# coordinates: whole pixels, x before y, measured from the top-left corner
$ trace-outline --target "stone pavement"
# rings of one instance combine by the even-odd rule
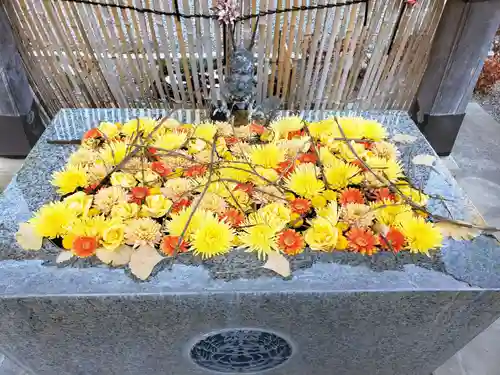
[[[465,119],[450,157],[445,159],[448,168],[453,174],[458,182],[490,225],[500,227],[500,124],[496,121],[476,103],[471,103],[468,107]],[[500,375],[500,320],[496,320],[489,328],[479,335],[453,357],[435,371],[434,375]]]
[[[500,125],[485,111],[478,104],[472,103],[468,107],[466,116],[451,156],[445,159],[446,164],[457,180],[490,225],[500,226]],[[432,375],[500,375],[500,320],[498,320],[439,368]],[[22,161],[0,158],[0,192],[14,173],[21,167]],[[0,375],[27,375],[31,373],[23,369],[14,362],[0,354]]]

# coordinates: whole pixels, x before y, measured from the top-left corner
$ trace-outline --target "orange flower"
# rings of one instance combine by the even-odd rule
[[[309,200],[301,198],[296,198],[298,199],[295,199],[290,202],[290,206],[293,212],[297,213],[301,215],[305,214],[309,211],[311,207],[311,203]]]
[[[254,190],[254,186],[252,184],[244,183],[238,183],[234,189],[235,190],[240,190],[250,195],[253,191]]]
[[[288,177],[293,171],[295,167],[295,166],[291,160],[287,160],[283,162],[281,162],[279,163],[277,168],[275,168],[276,172],[280,175],[283,175],[284,177]]]
[[[89,257],[95,254],[98,244],[97,237],[78,236],[73,240],[72,247],[72,252],[77,256],[82,258]]]
[[[352,188],[348,188],[343,191],[340,196],[340,201],[341,205],[345,205],[351,203],[365,204],[364,203],[364,197],[362,193],[359,189]]]
[[[395,200],[395,195],[390,192],[389,188],[385,187],[377,189],[374,191],[376,199],[378,201],[388,200],[393,201]]]
[[[300,137],[305,135],[305,132],[301,130],[296,130],[298,131],[294,131],[288,132],[288,133],[287,137],[289,141],[290,140],[296,137]]]
[[[369,150],[373,147],[373,143],[369,141],[364,141],[366,142],[361,142],[365,148],[365,149]]]
[[[239,138],[238,138],[234,136],[229,136],[224,138],[225,140],[226,145],[229,146],[236,144],[238,141],[239,143]]]
[[[87,194],[89,194],[93,193],[95,189],[96,189],[99,184],[98,182],[91,184],[84,188],[84,192]]]
[[[366,171],[367,170],[364,166],[362,162],[359,160],[355,160],[350,163],[355,165],[363,171]]]
[[[141,205],[146,197],[150,194],[149,188],[145,187],[135,187],[131,189],[131,195],[129,198],[129,202],[133,202],[139,205]]]
[[[347,234],[347,238],[349,242],[349,248],[364,255],[372,255],[377,252],[376,245],[378,242],[375,236],[370,230],[366,230],[361,228],[352,228]]]
[[[285,254],[290,255],[296,255],[300,253],[304,250],[305,243],[304,239],[300,234],[295,231],[291,229],[287,229],[279,234],[278,241],[278,246]]]
[[[302,154],[298,157],[297,161],[298,160],[302,163],[311,163],[315,164],[317,161],[318,160],[316,154],[312,152],[308,153]]]
[[[151,164],[151,169],[155,172],[159,174],[160,176],[165,177],[172,173],[172,170],[164,163],[160,161],[156,161]]]
[[[398,230],[394,228],[390,228],[385,237],[380,236],[380,243],[383,249],[392,250],[395,252],[399,252],[403,247],[405,242],[405,238],[403,234]]]
[[[172,209],[172,213],[177,213],[181,211],[181,210],[190,206],[192,202],[188,199],[186,198],[182,198],[176,202],[173,203]]]
[[[180,244],[179,243],[179,236],[174,236],[166,235],[168,236],[164,236],[161,244],[161,248],[162,252],[166,255],[173,256],[177,253],[183,253],[188,251],[188,245],[186,241],[182,240]]]
[[[265,127],[261,125],[254,123],[253,122],[250,126],[250,131],[253,133],[257,133],[255,134],[262,135],[264,133],[265,129]]]
[[[245,219],[244,214],[239,211],[235,209],[227,209],[220,217],[221,220],[224,220],[233,227],[237,227],[242,224]]]
[[[203,165],[195,165],[188,168],[184,171],[184,176],[189,177],[198,177],[202,176],[206,173],[207,169],[207,167]]]
[[[83,138],[83,140],[89,139],[92,138],[92,139],[102,137],[102,134],[100,130],[96,128],[93,128],[84,133]]]

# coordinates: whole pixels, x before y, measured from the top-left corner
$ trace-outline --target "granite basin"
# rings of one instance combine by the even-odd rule
[[[100,110],[63,110],[57,115],[0,199],[0,351],[35,374],[99,375],[104,374],[171,374],[264,373],[272,375],[335,374],[428,375],[485,328],[500,315],[500,248],[493,238],[481,236],[471,241],[447,240],[440,252],[431,258],[405,255],[380,254],[370,259],[352,254],[305,255],[293,263],[293,278],[284,280],[261,268],[258,262],[244,253],[235,251],[230,257],[202,263],[179,260],[170,270],[159,271],[147,282],[137,283],[122,270],[84,264],[59,269],[53,264],[57,248],[46,246],[42,252],[25,252],[18,248],[13,238],[18,222],[28,219],[39,206],[57,197],[49,182],[51,173],[62,166],[72,150],[71,146],[47,145],[48,139],[75,139],[100,121],[122,121],[139,116],[161,116],[161,110]],[[433,168],[411,165],[413,155],[434,153],[406,113],[394,111],[339,114],[376,118],[386,126],[391,134],[402,133],[419,137],[416,143],[400,146],[405,172],[429,193],[446,199],[432,199],[429,206],[433,212],[459,219],[471,220],[478,213],[439,160]],[[179,111],[175,115],[183,121],[193,122],[202,115],[193,111]],[[303,112],[308,119],[328,117],[335,112]]]

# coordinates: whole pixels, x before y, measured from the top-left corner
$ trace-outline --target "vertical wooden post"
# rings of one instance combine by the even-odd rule
[[[0,156],[22,157],[26,155],[39,138],[44,129],[32,92],[30,88],[22,62],[14,40],[11,28],[1,1],[0,2]]]
[[[421,130],[439,155],[449,155],[463,120],[467,104],[471,100],[473,91],[487,54],[500,23],[500,0],[448,0],[435,35],[427,68],[417,94],[414,106],[411,111],[412,117],[418,124]]]

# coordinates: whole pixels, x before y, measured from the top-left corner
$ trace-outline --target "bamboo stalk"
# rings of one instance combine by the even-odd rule
[[[265,71],[263,79],[264,79],[263,86],[263,97],[267,96],[271,96],[268,90],[270,83],[270,70],[272,62],[272,53],[271,49],[273,44],[272,43],[272,38],[273,34],[272,29],[272,20],[273,20],[272,16],[265,16],[266,28],[266,49],[265,53],[266,57],[266,63],[264,67],[264,71]],[[267,0],[264,4],[266,10],[277,9],[277,0]],[[271,1],[275,8],[271,8],[270,5]]]
[[[217,100],[216,86],[215,83],[215,71],[213,65],[212,43],[210,35],[213,35],[211,31],[211,21],[207,19],[204,19],[203,24],[203,31],[199,30],[200,35],[197,36],[203,39],[203,56],[200,57],[200,59],[206,59],[206,61],[210,86],[210,96],[213,103]],[[203,1],[205,2],[201,2],[202,6],[202,12],[205,14],[209,14],[209,10],[207,2]]]
[[[276,90],[277,92],[277,96],[281,96],[280,95],[284,89],[282,86],[283,80],[283,74],[286,69],[288,59],[288,55],[285,50],[287,43],[287,35],[290,36],[289,23],[289,14],[285,13],[283,16],[284,20],[279,42],[279,50],[277,66],[278,73]],[[291,0],[285,0],[285,7],[289,8],[291,4]]]
[[[275,89],[275,82],[278,65],[279,55],[279,44],[280,32],[281,14],[275,14],[274,36],[273,41],[273,46],[272,57],[271,68],[271,74],[269,83],[268,88],[268,96],[273,96]],[[278,0],[277,9],[281,9],[283,6],[283,0]]]
[[[304,25],[305,11],[299,11],[298,34],[295,42],[293,54],[294,59],[294,63],[292,68],[292,72],[290,80],[290,84],[289,107],[294,110],[295,104],[296,92],[297,84],[298,64],[301,60],[300,59],[304,59],[304,55],[300,56],[300,50],[303,43],[304,29]],[[299,4],[303,6],[304,4],[304,0],[294,0]]]
[[[282,97],[284,102],[288,102],[290,78],[292,72],[293,64],[294,53],[296,49],[295,47],[297,43],[296,38],[296,33],[297,21],[298,13],[295,11],[291,13],[291,23],[290,28],[288,32],[287,55],[285,61],[284,78],[282,87],[283,87]],[[293,3],[294,7],[298,7],[300,3],[299,4],[299,0],[294,0]],[[299,23],[299,28],[303,25]],[[287,4],[290,4],[290,1],[287,1]]]

